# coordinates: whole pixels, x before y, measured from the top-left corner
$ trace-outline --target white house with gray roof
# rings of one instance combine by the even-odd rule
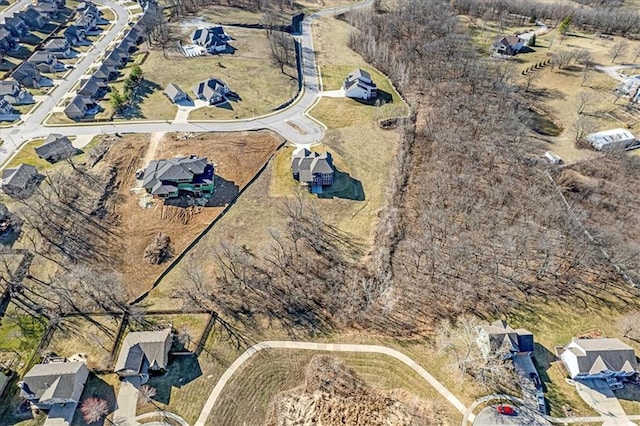
[[[165,89],[164,93],[173,103],[177,103],[185,101],[189,99],[188,95],[178,86],[174,83],[170,83]]]
[[[123,342],[114,370],[121,378],[151,373],[161,373],[167,370],[169,358],[169,353],[172,343],[172,335],[171,328],[157,331],[132,332],[128,333]]]
[[[560,356],[571,378],[576,379],[602,379],[633,376],[638,370],[638,365],[634,349],[616,338],[583,339],[573,338],[571,342],[560,352]]]
[[[24,377],[22,381],[18,384],[21,390],[20,394],[24,398],[30,401],[31,404],[42,410],[48,410],[57,405],[61,405],[71,403],[78,403],[85,385],[89,372],[84,362],[50,362],[48,363],[35,365]]]
[[[349,74],[345,80],[343,85],[343,89],[347,97],[369,100],[377,98],[377,87],[371,78],[371,75],[366,71],[361,69],[357,69]]]

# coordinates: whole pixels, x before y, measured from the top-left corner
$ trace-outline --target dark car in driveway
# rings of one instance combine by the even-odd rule
[[[531,380],[533,381],[536,388],[537,389],[542,389],[542,384],[540,379],[537,373],[533,372],[531,372],[530,375]]]

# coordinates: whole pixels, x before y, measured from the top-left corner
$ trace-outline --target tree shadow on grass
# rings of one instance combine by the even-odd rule
[[[90,372],[86,383],[74,417],[76,419],[82,419],[82,413],[80,412],[80,408],[83,401],[88,398],[96,398],[105,400],[108,404],[108,414],[113,413],[117,407],[117,398],[113,386],[108,383],[98,376]],[[101,426],[105,424],[104,417],[100,420],[92,424]]]
[[[202,375],[202,371],[197,356],[192,354],[172,357],[168,367],[168,371],[163,375],[159,376],[151,376],[147,384],[157,390],[156,396],[153,399],[158,402],[165,404],[169,404],[171,397],[172,388],[180,388],[196,379]]]
[[[162,87],[156,83],[143,79],[140,85],[137,89],[131,104],[122,115],[122,118],[129,119],[146,118],[142,112],[140,106],[142,102],[152,94],[158,90],[162,90]]]
[[[552,382],[547,372],[549,368],[552,367],[551,363],[557,360],[555,354],[550,351],[545,347],[539,343],[536,342],[534,345],[534,350],[533,359],[534,363],[544,390],[546,390],[546,384]]]
[[[319,199],[331,199],[336,198],[347,199],[357,201],[365,201],[365,193],[361,181],[358,180],[352,177],[347,173],[341,171],[336,168],[334,171],[334,181],[332,185],[327,187],[324,187],[322,193],[317,194]]]

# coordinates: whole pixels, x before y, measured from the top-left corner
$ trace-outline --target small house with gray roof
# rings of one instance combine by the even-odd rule
[[[70,44],[68,40],[64,38],[52,38],[44,45],[44,49],[59,59],[71,57],[72,53]]]
[[[12,79],[7,79],[0,81],[0,96],[13,105],[18,105],[29,104],[34,103],[34,99],[16,80]]]
[[[357,69],[349,74],[345,80],[343,85],[343,89],[347,97],[369,100],[377,98],[377,87],[371,78],[371,75],[366,71],[361,69]]]
[[[102,98],[108,89],[108,84],[106,81],[93,76],[85,80],[81,80],[80,84],[80,88],[77,93],[84,96],[89,96],[94,99]]]
[[[532,333],[525,329],[513,329],[504,320],[498,320],[489,325],[485,325],[478,327],[478,335],[477,342],[483,355],[485,358],[496,354],[502,354],[504,357],[509,358],[517,354],[526,353],[530,353],[534,351],[534,338]]]
[[[332,185],[333,183],[334,172],[331,154],[327,152],[320,154],[304,149],[293,152],[291,163],[293,178],[297,180],[303,185],[308,186],[311,192],[318,193],[322,192],[322,187]]]
[[[6,28],[4,26],[0,26],[0,48],[6,52],[12,51],[18,49],[18,41],[16,37]]]
[[[171,328],[157,331],[132,332],[128,333],[123,342],[114,370],[121,378],[135,376],[152,373],[163,373],[168,369],[169,353],[173,342]]]
[[[21,19],[25,21],[31,30],[38,30],[43,28],[48,22],[48,17],[44,15],[36,9],[31,5],[24,10],[20,13]]]
[[[72,144],[69,138],[60,134],[50,134],[47,138],[44,144],[36,148],[35,151],[39,157],[51,163],[53,163],[73,157],[76,154],[77,150]]]
[[[199,157],[194,155],[189,157],[181,157],[165,160],[153,160],[145,170],[143,178],[143,186],[149,193],[160,198],[174,198],[179,196],[181,192],[198,198],[202,197],[207,198],[211,197],[214,192],[214,165],[208,162],[206,157]]]
[[[86,40],[86,30],[75,25],[70,25],[63,33],[64,38],[68,41],[71,46],[77,46],[82,43]]]
[[[84,118],[88,114],[97,112],[96,100],[88,96],[78,95],[73,98],[73,100],[66,106],[64,111],[68,118],[75,120]]]
[[[616,338],[596,338],[592,339],[578,338],[573,338],[571,342],[561,350],[560,355],[571,379],[606,379],[628,377],[638,373],[638,362],[633,348]]]
[[[174,103],[178,103],[189,99],[187,94],[178,86],[175,84],[171,83],[165,88],[164,94]]]
[[[5,17],[4,22],[4,26],[14,37],[19,38],[26,36],[29,32],[29,27],[25,21],[17,14],[11,16]]]
[[[57,405],[62,405],[72,403],[78,403],[88,377],[89,371],[84,362],[50,362],[48,363],[35,365],[24,377],[22,381],[17,385],[21,388],[20,396],[30,401],[31,405],[43,410],[48,410]]]
[[[226,96],[231,93],[229,87],[221,80],[214,78],[210,78],[200,82],[192,88],[193,92],[197,98],[205,101],[212,105],[226,102],[227,100]]]
[[[94,72],[93,77],[104,80],[110,81],[114,80],[118,77],[119,73],[118,69],[113,65],[107,64],[103,64]]]
[[[32,64],[42,73],[53,73],[60,72],[65,70],[64,64],[57,60],[57,58],[51,53],[45,50],[38,50],[33,53],[28,59],[27,61]]]
[[[491,50],[493,54],[504,55],[508,55],[510,56],[515,55],[521,51],[527,41],[517,36],[498,36],[494,41],[492,45]]]
[[[2,171],[2,190],[8,195],[13,198],[20,199],[25,199],[30,197],[33,193],[40,179],[37,169],[33,166],[25,164],[20,164],[19,166],[11,168],[7,168]]]
[[[17,82],[24,86],[28,88],[40,88],[41,84],[42,76],[40,70],[32,62],[24,61],[13,71],[12,76]]]

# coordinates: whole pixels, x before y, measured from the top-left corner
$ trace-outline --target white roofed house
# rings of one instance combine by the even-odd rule
[[[343,84],[343,89],[347,97],[369,100],[377,98],[377,87],[371,78],[371,76],[366,70],[358,69],[348,75]]]
[[[585,339],[574,338],[560,353],[560,357],[565,365],[570,377],[574,379],[606,379],[628,377],[637,373],[638,365],[635,353],[632,348],[616,338],[607,338]]]
[[[619,128],[595,133],[587,135],[587,140],[596,150],[601,151],[620,149],[624,149],[632,145],[636,141],[635,137],[632,133],[625,129]]]

